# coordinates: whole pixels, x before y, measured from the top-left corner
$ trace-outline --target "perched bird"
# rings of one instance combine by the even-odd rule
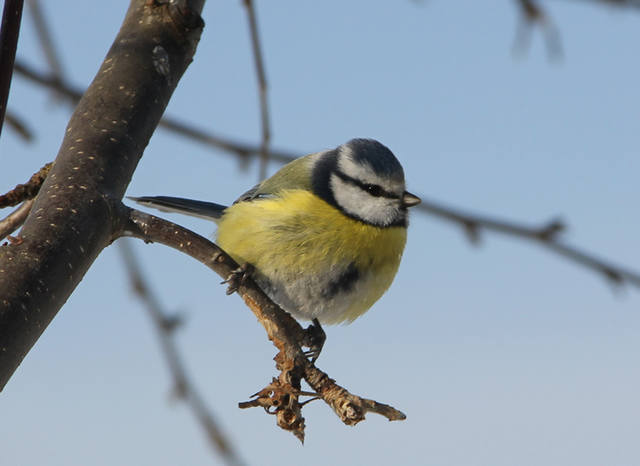
[[[407,208],[419,204],[420,198],[406,191],[403,168],[391,151],[379,142],[369,139],[354,139],[334,149],[305,156],[288,163],[272,176],[242,195],[229,207],[213,203],[165,196],[131,198],[139,203],[165,211],[178,212],[214,220],[218,225],[216,243],[240,264],[251,264],[251,276],[270,298],[296,318],[330,324],[352,321],[369,309],[390,286],[398,269],[407,234]]]

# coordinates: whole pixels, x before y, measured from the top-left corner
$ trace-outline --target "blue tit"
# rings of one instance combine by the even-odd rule
[[[242,195],[229,207],[213,203],[164,196],[131,198],[139,203],[167,211],[184,213],[213,220],[218,224],[216,243],[239,263],[253,265],[252,278],[271,299],[296,318],[329,324],[353,321],[369,309],[390,286],[397,272],[406,241],[408,220],[408,208],[421,202],[418,197],[406,191],[403,168],[392,152],[382,144],[372,139],[353,139],[335,149],[311,154],[290,162],[273,175]]]

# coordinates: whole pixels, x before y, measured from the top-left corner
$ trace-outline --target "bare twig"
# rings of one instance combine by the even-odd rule
[[[5,122],[26,142],[32,142],[34,138],[33,132],[31,130],[23,120],[14,113],[8,110],[5,115]]]
[[[132,288],[143,304],[148,313],[159,340],[162,353],[166,361],[174,383],[174,393],[187,404],[205,432],[211,447],[230,465],[237,465],[241,464],[237,453],[209,410],[187,373],[178,351],[174,338],[174,333],[181,321],[178,317],[168,315],[162,308],[159,300],[151,290],[142,273],[139,263],[128,240],[118,241],[126,268]]]
[[[33,82],[55,91],[75,103],[80,100],[84,92],[83,90],[74,87],[64,81],[60,81],[53,73],[43,73],[35,70],[19,60],[16,60],[14,68],[16,73]]]
[[[626,7],[635,8],[640,8],[640,0],[569,0],[575,3],[585,2],[586,3],[594,3],[599,4],[605,6]]]
[[[267,83],[265,70],[263,60],[254,5],[252,0],[244,0],[244,4],[247,10],[252,47],[257,77],[261,117],[261,130],[262,134],[261,139],[260,164],[259,177],[260,181],[266,177],[269,156],[269,147],[271,135],[267,90]]]
[[[280,351],[275,358],[277,368],[280,372],[279,376],[255,395],[259,401],[241,403],[242,406],[262,406],[268,413],[276,415],[278,426],[294,433],[299,440],[304,440],[304,419],[301,413],[304,402],[299,402],[299,396],[305,395],[300,390],[300,382],[303,377],[317,395],[331,406],[340,419],[347,425],[353,425],[363,420],[369,411],[385,416],[390,420],[405,420],[405,415],[392,407],[351,394],[318,368],[306,358],[300,342],[304,341],[305,331],[291,316],[273,303],[248,276],[237,285],[237,292],[256,316],[267,332],[268,337]],[[137,237],[149,242],[157,242],[174,248],[201,262],[225,279],[238,269],[238,264],[212,242],[182,227],[157,217],[123,207],[121,215],[122,225],[119,231],[114,232],[114,238],[124,235]]]
[[[549,59],[561,60],[563,55],[562,44],[558,30],[551,18],[544,8],[540,6],[538,2],[534,0],[516,0],[521,13],[521,19],[519,23],[514,44],[514,50],[525,50],[528,48],[531,32],[534,26],[539,26],[545,37]]]
[[[160,121],[159,126],[176,134],[227,152],[244,160],[260,154],[262,150],[262,145],[249,144],[217,135],[209,131],[192,126],[177,119],[167,116]],[[66,82],[58,82],[54,76],[39,72],[19,60],[15,64],[16,73],[29,80],[44,87],[51,88],[75,103],[79,100],[83,93],[81,89],[73,86]],[[269,159],[281,163],[287,163],[300,155],[285,151],[270,149],[269,154]]]
[[[34,201],[33,199],[29,199],[22,204],[19,208],[0,221],[0,240],[4,239],[22,225],[27,217],[33,205]]]
[[[2,20],[0,27],[0,134],[1,134],[8,98],[12,76],[23,8],[23,0],[5,0],[4,4]]]
[[[262,150],[262,145],[251,144],[216,135],[211,132],[180,122],[176,119],[171,117],[165,117],[160,123],[160,127],[173,132],[179,135],[207,145],[227,152],[235,156],[240,157],[240,161],[245,161],[249,158],[259,155]],[[287,163],[295,159],[298,155],[288,151],[271,149],[269,152],[269,159],[281,163]]]
[[[63,75],[61,61],[54,45],[53,37],[45,19],[45,16],[42,11],[41,5],[39,0],[28,0],[28,5],[30,10],[31,16],[33,20],[40,45],[43,51],[51,72],[52,77],[61,82],[63,81]]]
[[[514,52],[525,51],[529,46],[532,29],[537,25],[544,35],[549,58],[559,60],[563,57],[562,43],[559,30],[550,15],[542,4],[552,2],[543,2],[539,0],[516,0],[516,4],[521,14],[521,19],[518,23],[514,42]],[[640,0],[570,0],[574,3],[593,3],[605,6],[625,7],[640,9]]]
[[[640,288],[640,273],[623,268],[609,263],[592,255],[564,243],[559,239],[560,233],[565,230],[565,225],[558,220],[553,220],[540,227],[530,227],[512,222],[499,220],[468,213],[422,198],[422,203],[415,207],[419,210],[458,224],[464,228],[466,234],[472,242],[478,242],[480,231],[483,229],[534,241],[546,248],[576,263],[591,269],[601,274],[607,279],[616,284],[622,284],[626,283]]]
[[[24,184],[18,184],[10,191],[0,196],[0,208],[11,206],[14,206],[25,200],[35,197],[39,191],[42,184],[46,178],[53,165],[53,162],[49,162],[32,175],[28,182]]]

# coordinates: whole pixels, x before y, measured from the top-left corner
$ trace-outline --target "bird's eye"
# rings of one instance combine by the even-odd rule
[[[363,186],[367,192],[373,196],[378,197],[382,196],[384,192],[382,188],[380,186],[372,184],[367,184]]]

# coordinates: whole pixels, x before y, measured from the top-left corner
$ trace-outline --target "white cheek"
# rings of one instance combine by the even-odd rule
[[[399,213],[399,209],[396,200],[383,197],[376,197],[371,195],[357,186],[344,181],[335,175],[332,175],[330,183],[337,204],[344,209],[347,213],[371,223],[382,225],[387,225],[393,223],[396,219]]]

